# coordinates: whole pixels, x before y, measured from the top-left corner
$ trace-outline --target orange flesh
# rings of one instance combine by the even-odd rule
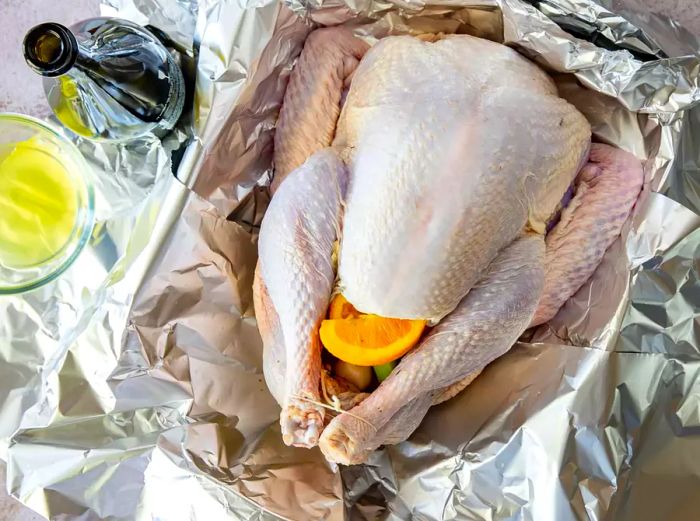
[[[399,358],[416,345],[425,327],[426,322],[422,320],[403,320],[363,314],[359,312],[340,294],[332,300],[329,310],[329,319],[322,322],[320,330],[321,341],[328,351],[341,360],[360,366],[373,366],[385,364]]]
[[[339,294],[331,301],[329,308],[329,319],[338,319],[357,318],[363,315],[343,296]]]

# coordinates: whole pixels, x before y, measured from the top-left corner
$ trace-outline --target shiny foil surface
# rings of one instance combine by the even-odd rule
[[[186,125],[163,143],[147,139],[121,146],[79,143],[94,165],[99,219],[89,248],[62,278],[38,291],[0,301],[0,454],[8,463],[8,488],[14,496],[45,516],[56,519],[111,520],[537,520],[691,521],[700,518],[700,199],[700,66],[698,41],[679,26],[657,17],[622,16],[591,0],[323,0],[199,0],[107,0],[102,12],[158,27],[197,65],[191,137]],[[269,198],[265,188],[271,177],[272,135],[288,77],[308,33],[316,26],[343,23],[371,43],[388,34],[437,32],[473,34],[506,43],[549,70],[563,95],[590,120],[596,138],[630,151],[644,162],[646,186],[620,239],[610,248],[596,273],[548,325],[526,333],[512,350],[487,368],[466,391],[431,411],[409,441],[376,451],[366,465],[340,468],[327,464],[319,451],[284,447],[278,428],[279,408],[267,390],[262,373],[262,348],[251,301],[257,230]],[[175,177],[172,150],[187,146]]]

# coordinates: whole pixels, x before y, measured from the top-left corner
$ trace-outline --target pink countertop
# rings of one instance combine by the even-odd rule
[[[40,117],[48,115],[50,111],[45,101],[40,78],[27,67],[22,56],[21,43],[25,33],[35,24],[46,21],[54,21],[62,23],[72,23],[81,19],[99,15],[99,0],[0,0],[0,62],[2,66],[0,77],[0,112],[7,111],[24,113]]]

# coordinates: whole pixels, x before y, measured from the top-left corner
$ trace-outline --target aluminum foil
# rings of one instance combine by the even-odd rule
[[[187,135],[183,133],[164,145],[151,141],[113,148],[81,143],[94,159],[101,215],[91,246],[65,276],[38,292],[0,300],[0,426],[11,494],[52,519],[175,520],[247,519],[596,520],[696,520],[700,506],[700,334],[700,202],[698,140],[700,129],[700,61],[682,54],[700,47],[679,25],[644,16],[623,17],[590,0],[429,0],[308,0],[237,2],[222,0],[108,0],[102,11],[161,28],[183,51],[198,57],[193,118],[195,133],[173,178],[171,153]],[[280,411],[266,388],[261,371],[261,345],[253,312],[251,283],[256,257],[256,232],[268,200],[272,137],[288,74],[314,24],[347,23],[371,43],[388,34],[443,31],[469,33],[504,42],[546,67],[555,77],[561,93],[589,118],[597,139],[616,144],[644,160],[647,185],[629,222],[593,277],[549,325],[528,333],[457,398],[433,409],[410,440],[375,452],[367,465],[338,469],[327,464],[318,451],[284,447],[276,420]]]

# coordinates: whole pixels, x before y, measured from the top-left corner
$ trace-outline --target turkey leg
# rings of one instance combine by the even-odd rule
[[[315,446],[323,426],[324,409],[318,406],[321,364],[321,349],[318,334],[319,324],[326,314],[335,277],[331,254],[339,233],[343,200],[347,181],[347,172],[344,165],[329,148],[313,155],[285,181],[272,200],[261,225],[255,295],[259,326],[265,346],[264,366],[270,387],[282,407],[281,424],[283,439],[289,445],[308,447]]]
[[[580,171],[575,182],[575,196],[562,212],[560,221],[546,237],[545,282],[543,293],[531,325],[535,326],[550,320],[567,300],[589,279],[601,261],[606,251],[617,238],[637,199],[643,184],[643,173],[641,163],[632,154],[606,144],[592,143],[590,152],[589,161]]]
[[[420,422],[437,395],[450,386],[483,367],[507,351],[531,321],[543,284],[544,241],[541,235],[527,234],[504,249],[491,264],[482,280],[474,287],[453,312],[437,325],[419,346],[405,356],[388,378],[361,404],[333,419],[323,432],[319,444],[328,460],[344,464],[356,464],[365,460],[370,452],[388,441],[407,436]]]

